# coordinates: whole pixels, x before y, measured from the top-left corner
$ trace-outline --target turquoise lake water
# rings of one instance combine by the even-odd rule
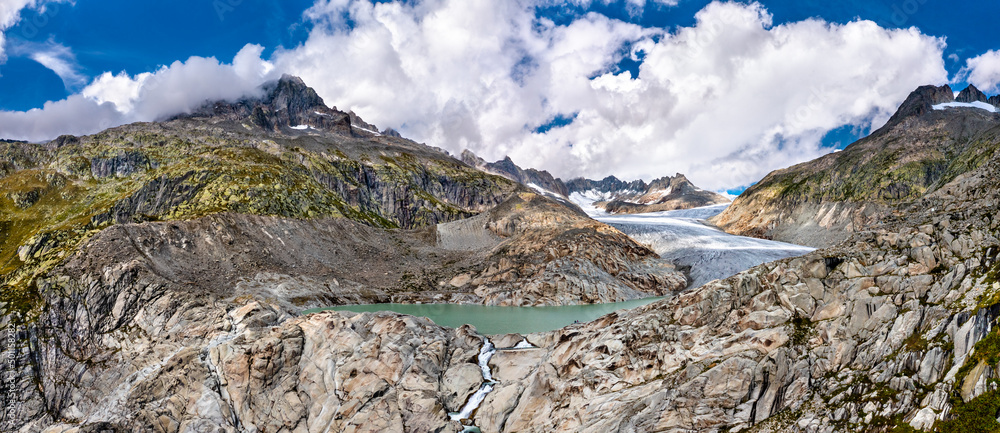
[[[427,317],[439,325],[454,328],[467,324],[474,326],[479,333],[490,335],[512,333],[523,334],[555,330],[572,324],[576,321],[588,322],[615,311],[639,307],[663,299],[663,297],[655,297],[617,303],[562,306],[521,307],[506,307],[475,305],[437,304],[380,304],[339,306],[307,310],[302,313],[307,314],[326,310],[364,312],[390,311],[409,315]]]
[[[692,288],[718,278],[724,278],[765,262],[807,254],[812,248],[752,238],[730,235],[706,223],[705,219],[722,212],[728,205],[719,205],[693,209],[632,215],[610,215],[592,206],[592,199],[574,193],[572,198],[595,219],[614,226],[633,238],[649,245],[663,258],[671,262],[691,268]],[[577,322],[588,322],[615,311],[642,306],[665,298],[655,297],[619,303],[541,307],[502,307],[475,305],[429,304],[383,304],[342,306],[304,311],[308,313],[327,309],[360,312],[391,311],[404,314],[427,317],[439,325],[455,328],[470,323],[482,334],[527,333],[555,330]]]

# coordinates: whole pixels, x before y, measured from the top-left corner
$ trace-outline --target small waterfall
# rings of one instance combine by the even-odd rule
[[[478,356],[478,363],[483,375],[484,382],[480,387],[469,399],[459,412],[449,414],[451,420],[459,422],[464,419],[470,419],[473,412],[477,410],[486,397],[494,389],[494,384],[488,363],[496,351],[496,349],[493,344],[488,338],[484,338],[484,343]],[[478,428],[468,426],[464,431],[471,432],[478,431]]]
[[[532,344],[525,338],[524,339],[511,348],[514,349],[531,349],[536,348],[538,347]]]

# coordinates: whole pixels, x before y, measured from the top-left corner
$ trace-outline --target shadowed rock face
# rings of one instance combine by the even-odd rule
[[[832,245],[845,239],[852,233],[879,221],[888,215],[896,205],[918,199],[940,188],[961,174],[974,169],[994,155],[1000,146],[1000,115],[977,108],[953,108],[934,110],[932,105],[954,101],[949,87],[923,86],[911,94],[887,125],[840,151],[802,164],[773,172],[741,194],[727,210],[711,221],[731,233],[765,238],[818,247]]]

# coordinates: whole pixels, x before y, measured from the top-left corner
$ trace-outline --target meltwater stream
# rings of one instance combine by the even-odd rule
[[[494,388],[494,384],[491,371],[488,363],[497,350],[489,338],[484,338],[484,342],[482,347],[478,356],[478,363],[483,375],[483,382],[480,387],[468,400],[459,412],[449,414],[451,420],[456,421],[460,421],[470,419],[472,415],[479,407],[486,397]],[[471,429],[466,429],[466,431],[471,431]]]

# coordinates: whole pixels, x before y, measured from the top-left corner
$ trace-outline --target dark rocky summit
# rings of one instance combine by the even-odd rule
[[[986,102],[990,98],[973,85],[970,85],[964,89],[955,97],[955,101],[964,103],[981,102]]]
[[[262,96],[246,98],[234,103],[224,102],[213,102],[190,114],[180,116],[176,118],[193,118],[208,117],[216,120],[223,119],[239,123],[247,122],[266,131],[272,132],[294,127],[310,127],[349,135],[353,133],[352,120],[357,122],[361,119],[352,113],[343,113],[334,108],[329,108],[313,89],[308,87],[300,78],[284,75],[277,81],[264,84],[261,89]],[[362,120],[361,125],[366,125]]]
[[[931,111],[933,105],[955,101],[955,96],[953,90],[947,85],[939,86],[926,85],[919,87],[911,93],[901,105],[883,128],[894,125],[907,118],[917,117]]]

